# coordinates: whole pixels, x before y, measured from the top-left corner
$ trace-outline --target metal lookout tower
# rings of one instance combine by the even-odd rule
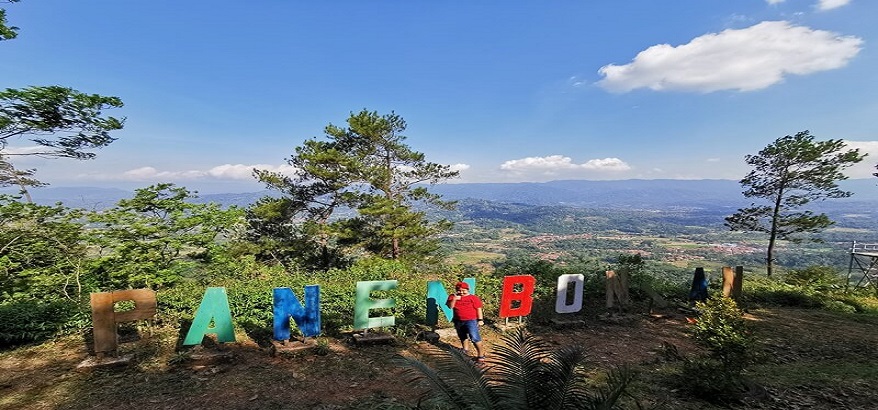
[[[854,271],[861,272],[862,276],[857,282],[856,287],[872,285],[878,293],[878,243],[860,243],[853,241],[851,246],[849,268],[846,286],[850,285],[852,275]]]

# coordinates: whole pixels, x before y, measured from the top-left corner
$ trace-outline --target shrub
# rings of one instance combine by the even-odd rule
[[[794,286],[798,288],[807,289],[819,292],[825,292],[834,289],[839,288],[842,282],[841,277],[837,269],[827,266],[810,266],[806,268],[787,271],[783,276],[784,283]]]
[[[754,342],[743,317],[743,313],[732,298],[725,297],[715,297],[703,302],[696,302],[696,308],[701,312],[692,329],[692,334],[695,341],[709,351],[712,358],[718,360],[727,368],[739,370],[746,366],[752,358],[751,350]]]
[[[857,309],[856,307],[841,300],[827,300],[824,305],[824,309],[835,312],[844,313],[857,313]]]
[[[754,341],[746,325],[742,312],[732,298],[720,297],[696,303],[696,308],[701,312],[691,331],[694,341],[708,350],[708,355],[691,359],[684,359],[679,383],[694,396],[712,402],[725,403],[737,400],[745,389],[746,381],[743,372],[746,366],[752,362],[754,356],[751,351]]]
[[[723,363],[708,357],[701,357],[684,361],[680,381],[682,387],[686,389],[695,397],[714,403],[730,403],[739,399],[746,386],[745,380],[740,372],[729,371]]]
[[[47,340],[65,330],[81,328],[85,326],[88,321],[88,313],[81,307],[72,301],[64,300],[46,301],[28,300],[14,300],[0,304],[0,347],[5,347]]]

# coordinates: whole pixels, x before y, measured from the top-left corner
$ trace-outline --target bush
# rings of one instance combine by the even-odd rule
[[[684,361],[680,381],[683,388],[687,390],[695,397],[714,403],[729,403],[738,400],[745,389],[746,383],[744,378],[740,372],[729,371],[723,363],[708,357],[701,357]]]
[[[837,269],[827,266],[810,266],[804,269],[790,270],[783,275],[783,279],[784,283],[800,288],[811,290],[818,292],[825,292],[830,290],[839,288],[842,283],[842,278]]]
[[[857,308],[843,301],[839,300],[827,300],[824,305],[824,309],[834,312],[845,313],[857,313]]]
[[[739,399],[746,387],[746,380],[743,374],[745,367],[751,363],[754,357],[751,351],[754,341],[748,329],[742,312],[732,298],[720,297],[696,303],[696,308],[701,312],[691,330],[694,341],[708,350],[708,355],[691,359],[684,359],[679,383],[694,396],[714,403],[728,403]]]
[[[719,361],[727,368],[734,370],[741,370],[753,359],[750,351],[754,345],[754,341],[743,317],[743,313],[732,298],[724,297],[715,297],[703,302],[696,302],[696,309],[701,312],[692,329],[692,334],[695,341],[709,351],[712,358]]]
[[[84,308],[71,301],[65,300],[57,300],[48,302],[33,300],[17,300],[0,303],[0,348],[2,348],[46,340],[66,330],[83,328],[89,324],[89,314]]]

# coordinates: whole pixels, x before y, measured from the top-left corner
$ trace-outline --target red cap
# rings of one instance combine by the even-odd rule
[[[468,283],[464,282],[459,282],[455,285],[455,289],[469,289],[469,287]]]

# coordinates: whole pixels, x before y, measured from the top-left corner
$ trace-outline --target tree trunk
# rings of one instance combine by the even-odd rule
[[[24,195],[28,204],[33,204],[33,200],[30,194],[25,185],[21,184],[19,184],[20,188],[20,193]]]
[[[769,243],[767,250],[767,276],[770,278],[773,272],[774,253],[774,249],[777,236],[778,222],[781,204],[783,196],[784,190],[783,186],[785,182],[780,185],[782,186],[777,194],[772,215]]]

